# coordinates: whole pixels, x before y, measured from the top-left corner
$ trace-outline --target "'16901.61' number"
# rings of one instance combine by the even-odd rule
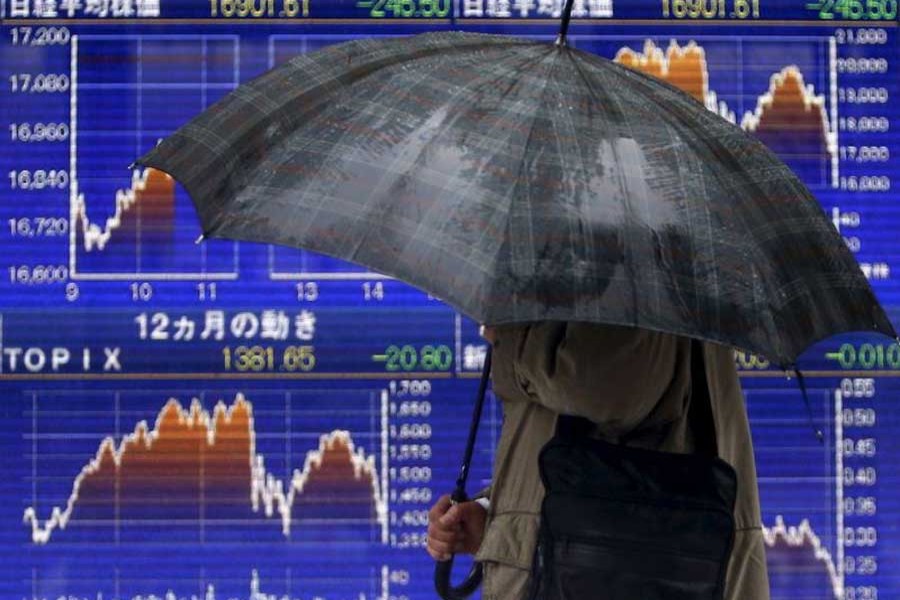
[[[210,0],[210,13],[212,17],[245,18],[291,18],[300,17],[304,18],[309,16],[309,0]]]

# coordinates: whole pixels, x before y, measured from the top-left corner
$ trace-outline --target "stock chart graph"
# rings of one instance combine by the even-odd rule
[[[830,80],[834,75],[834,68],[827,58],[818,57],[826,43],[833,46],[834,40],[782,40],[769,38],[763,43],[746,40],[709,40],[701,47],[694,38],[683,47],[673,40],[664,51],[648,39],[640,52],[626,46],[617,51],[614,58],[617,62],[664,80],[690,94],[709,109],[733,123],[738,123],[737,113],[741,115],[740,124],[743,129],[754,134],[796,172],[802,174],[808,185],[838,185],[836,136],[825,110],[825,96],[816,93],[814,85],[805,83],[803,72],[827,74]],[[750,55],[754,70],[761,71],[767,64],[761,59],[771,53],[771,48],[796,47],[799,52],[792,59],[795,63],[779,68],[775,62],[766,88],[757,81],[741,81],[737,93],[723,93],[723,99],[710,85],[711,76],[706,44],[710,45],[710,52],[720,60],[722,56],[733,57],[730,64],[721,62],[716,75],[728,69],[747,73],[747,65],[740,64],[745,53]],[[764,90],[753,103],[753,89]],[[738,105],[732,109],[728,100]],[[744,106],[745,100],[750,100],[748,108]],[[803,56],[803,68],[799,63]]]
[[[374,460],[356,448],[348,430],[336,430],[320,436],[317,448],[307,452],[302,469],[295,469],[287,483],[266,470],[265,457],[257,453],[252,405],[239,395],[230,406],[218,402],[211,414],[195,399],[187,410],[173,399],[161,410],[152,429],[143,420],[116,446],[115,438],[105,437],[92,460],[80,470],[64,508],[54,507],[49,518],[42,522],[37,515],[37,507],[27,507],[23,520],[32,527],[32,542],[46,545],[58,529],[59,534],[71,524],[112,529],[111,539],[121,539],[123,524],[150,527],[160,523],[195,521],[197,533],[207,539],[216,525],[231,525],[259,514],[277,521],[284,536],[291,536],[293,524],[313,523],[377,525],[387,534],[386,509]]]
[[[326,256],[287,248],[218,240],[195,244],[200,229],[188,194],[163,172],[130,167],[135,158],[239,85],[296,55],[359,37],[406,35],[443,28],[506,33],[549,42],[555,37],[561,2],[292,0],[187,2],[180,0],[0,0],[3,21],[0,161],[3,165],[0,306],[1,448],[7,459],[0,495],[0,597],[27,600],[237,600],[408,600],[434,598],[431,561],[423,550],[428,507],[454,486],[485,346],[474,323],[437,299],[390,278]],[[667,81],[764,142],[802,178],[857,259],[895,323],[900,325],[900,289],[895,282],[900,243],[897,238],[899,93],[897,3],[893,0],[799,4],[761,0],[609,2],[577,1],[569,44]],[[776,600],[871,600],[900,598],[897,486],[900,418],[892,403],[900,396],[900,345],[849,334],[815,344],[799,360],[809,385],[809,414],[795,381],[757,356],[735,353],[753,432],[772,596]],[[480,431],[469,492],[487,486],[502,417],[499,404],[491,399]]]
[[[82,597],[141,597],[173,591],[177,598],[201,585],[204,599],[210,587],[225,598],[246,597],[251,589],[300,598],[381,598],[392,580],[399,585],[420,567],[421,526],[433,494],[432,477],[451,477],[433,457],[434,451],[453,443],[453,431],[439,432],[431,423],[462,427],[467,416],[430,401],[430,382],[394,383],[380,389],[357,385],[301,390],[254,386],[252,394],[212,388],[192,395],[185,388],[23,391],[20,400],[20,425],[28,429],[29,447],[16,471],[27,483],[28,501],[18,519],[30,539],[27,552],[39,564],[26,585],[42,598],[74,593]],[[482,436],[479,465],[472,474],[481,483],[489,481],[490,438],[496,436],[499,423],[492,403]],[[61,582],[54,569],[75,567],[69,560],[86,548],[109,561],[81,563],[76,574]],[[470,401],[437,381],[434,386],[446,400],[470,407]],[[160,567],[155,575],[146,567],[151,563]]]
[[[172,105],[183,111],[181,121],[210,105],[238,85],[238,41],[235,37],[181,36],[78,36],[70,44],[69,87],[70,193],[70,277],[85,279],[126,279],[138,276],[154,279],[234,279],[237,275],[237,245],[211,241],[209,246],[194,244],[196,226],[190,201],[169,176],[151,169],[127,171],[133,156],[172,131]],[[110,121],[131,123],[131,128],[109,127]]]

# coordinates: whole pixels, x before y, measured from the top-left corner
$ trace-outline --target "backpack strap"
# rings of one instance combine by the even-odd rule
[[[713,417],[702,342],[692,339],[691,346],[691,395],[688,413],[688,422],[693,435],[696,453],[712,457],[718,457],[718,449],[715,422]]]

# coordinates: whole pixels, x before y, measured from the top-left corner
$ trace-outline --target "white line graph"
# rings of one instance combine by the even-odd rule
[[[246,465],[249,475],[247,501],[253,512],[280,520],[283,535],[290,538],[295,518],[293,512],[296,502],[304,493],[314,474],[321,469],[328,453],[335,452],[344,453],[352,468],[354,479],[371,481],[371,494],[381,543],[388,542],[388,405],[387,392],[382,392],[378,403],[380,432],[378,440],[382,454],[379,474],[374,456],[355,444],[348,430],[334,430],[319,436],[317,448],[306,451],[302,468],[294,469],[287,483],[267,468],[265,458],[257,449],[257,433],[252,405],[239,393],[230,407],[220,400],[209,412],[195,398],[186,409],[177,400],[171,399],[159,413],[152,427],[145,421],[138,421],[131,433],[124,436],[118,444],[113,437],[104,437],[95,454],[74,478],[70,494],[62,506],[54,506],[46,520],[41,520],[38,515],[36,488],[33,493],[32,505],[24,510],[23,521],[30,529],[31,542],[40,545],[48,544],[55,534],[64,530],[72,523],[77,523],[76,510],[86,481],[106,470],[115,472],[117,480],[127,453],[142,452],[152,453],[161,440],[163,428],[175,426],[186,432],[192,431],[204,436],[207,451],[211,451],[220,440],[220,428],[225,430],[225,442],[234,440],[234,432],[228,429],[238,418],[246,421],[248,443]],[[36,430],[37,409],[35,405],[33,419]],[[35,430],[33,444],[39,438]],[[32,486],[37,481],[34,472]]]
[[[142,244],[141,216],[135,213],[148,181],[153,175],[153,169],[132,169],[129,185],[115,191],[109,216],[99,223],[91,222],[89,207],[108,199],[86,196],[79,178],[79,123],[82,117],[78,94],[86,89],[102,90],[109,94],[135,94],[137,105],[135,131],[135,158],[142,150],[143,125],[141,116],[143,90],[153,88],[198,90],[204,99],[209,88],[233,89],[238,83],[238,36],[99,36],[73,35],[70,44],[70,75],[69,114],[70,136],[69,159],[70,178],[69,205],[69,273],[72,280],[132,280],[138,277],[143,280],[171,281],[190,280],[238,280],[239,243],[230,244],[230,269],[210,268],[177,268],[181,259],[195,253],[194,264],[203,267],[208,263],[206,245],[191,248],[155,247],[153,240]],[[205,53],[207,39],[233,43],[233,82],[225,84],[206,82],[205,56],[200,57],[203,65],[200,84],[143,83],[144,41],[164,43],[168,40],[199,42]],[[101,41],[107,44],[112,40],[137,43],[136,67],[138,82],[111,84],[97,83],[85,84],[79,81],[80,58],[79,53],[80,44]],[[87,267],[83,263],[90,258],[104,252],[116,238],[128,217],[137,223],[137,232],[133,241],[134,264],[96,269]],[[174,268],[155,270],[141,267],[144,253],[151,255],[169,254]],[[168,215],[168,229],[175,230],[174,215]],[[175,203],[174,187],[169,193],[169,203]]]

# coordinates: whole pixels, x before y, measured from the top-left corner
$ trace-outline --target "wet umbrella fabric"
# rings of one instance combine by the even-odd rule
[[[348,260],[413,284],[442,299],[479,322],[495,324],[541,320],[575,320],[630,325],[725,343],[764,355],[785,367],[810,343],[841,331],[895,333],[843,241],[799,179],[760,143],[672,86],[577,49],[502,36],[444,32],[405,38],[353,41],[298,57],[243,86],[180,129],[138,162],[170,173],[184,185],[197,206],[205,235],[300,247]]]

